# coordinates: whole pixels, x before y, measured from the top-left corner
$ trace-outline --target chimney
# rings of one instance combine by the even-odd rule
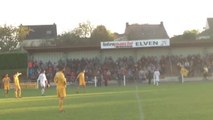
[[[163,21],[161,21],[160,24],[161,25],[163,26]]]
[[[126,21],[126,27],[130,26],[129,25],[128,21],[127,23]]]

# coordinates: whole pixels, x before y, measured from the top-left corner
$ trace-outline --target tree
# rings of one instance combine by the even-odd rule
[[[18,29],[17,27],[16,30],[16,37],[18,38],[16,38],[19,42],[23,42],[23,41],[29,33],[31,31],[32,31],[30,28],[22,26],[21,24]]]
[[[171,38],[172,41],[177,41],[175,40],[182,41],[191,41],[196,39],[196,37],[199,33],[199,31],[197,30],[188,30],[184,31],[185,32],[181,35],[176,35]]]
[[[113,34],[107,30],[105,26],[101,25],[100,25],[96,27],[93,31],[91,35],[91,39],[97,41],[109,41],[113,40]]]
[[[17,27],[10,26],[4,25],[5,26],[0,26],[0,51],[6,52],[7,51],[12,51],[16,49],[18,44],[23,41],[26,36],[29,32],[30,31],[26,28],[21,27],[21,26],[17,28]]]
[[[58,36],[55,42],[56,42],[57,45],[69,45],[77,43],[81,41],[81,40],[85,41],[83,40],[88,40],[90,38],[91,34],[91,33],[93,30],[93,28],[90,22],[88,20],[87,22],[81,23],[78,24],[80,25],[72,30],[73,31],[66,32]]]
[[[184,31],[183,35],[183,39],[186,40],[195,40],[197,35],[198,35],[199,32],[196,30],[186,30],[188,31]]]
[[[70,32],[66,32],[62,34],[57,37],[56,42],[57,45],[66,45],[64,44],[68,45],[74,42],[80,40],[78,39],[82,39],[80,37],[75,35],[74,33]]]
[[[93,27],[89,21],[86,22],[80,23],[79,22],[79,26],[72,31],[72,33],[80,38],[89,38],[90,37],[93,30]]]

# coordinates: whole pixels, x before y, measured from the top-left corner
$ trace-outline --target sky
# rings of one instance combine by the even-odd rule
[[[20,24],[25,25],[43,25],[56,23],[57,27],[58,35],[70,31],[77,27],[79,23],[90,21],[94,27],[98,25],[103,25],[112,32],[116,32],[122,34],[125,30],[126,21],[130,24],[158,24],[162,21],[167,32],[170,37],[177,35],[183,34],[184,30],[191,30],[195,29],[201,32],[206,25],[207,19],[213,17],[213,12],[212,5],[210,0],[0,0],[1,3],[0,8],[0,26],[5,25],[19,26]]]

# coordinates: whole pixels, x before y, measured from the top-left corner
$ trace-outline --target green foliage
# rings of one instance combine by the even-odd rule
[[[101,25],[100,25],[96,27],[93,31],[91,35],[91,39],[97,41],[109,41],[113,40],[113,35],[107,30],[105,26]]]
[[[71,32],[74,34],[74,35],[79,37],[80,38],[89,38],[91,35],[92,30],[93,32],[93,27],[89,21],[81,23],[78,24],[80,25]]]
[[[200,33],[199,32],[198,30],[188,30],[184,31],[185,32],[181,35],[176,35],[171,38],[171,40],[175,40],[176,42],[176,40],[181,41],[191,41],[196,40],[196,36]]]
[[[175,41],[179,41],[183,40],[182,35],[176,35],[172,37],[169,39],[173,42]]]
[[[2,28],[2,26],[0,26],[0,51],[9,51],[14,50],[18,42],[18,41],[15,37],[15,28],[11,26],[7,26],[5,24]]]
[[[92,30],[93,32],[93,27],[89,21],[86,22],[80,23],[79,22],[79,26],[75,28],[71,31],[70,32],[66,32],[58,36],[55,42],[56,42],[56,44],[60,46],[61,45],[65,46],[74,44],[78,42],[84,40],[82,41],[89,40],[89,39],[91,35]]]
[[[27,27],[25,27],[21,25],[17,28],[16,29],[16,36],[18,41],[21,42],[24,40],[29,33],[31,31],[33,31]]]
[[[80,38],[71,32],[66,32],[61,35],[59,36],[58,37],[55,42],[56,42],[57,45],[69,45],[76,41],[78,41]]]
[[[199,32],[196,30],[187,30],[189,31],[184,31],[183,35],[183,39],[188,40],[195,40],[197,35],[198,35]]]
[[[66,32],[58,36],[58,37],[55,42],[56,42],[57,45],[61,45],[65,46],[70,45],[83,45],[87,44],[91,42],[109,41],[110,41],[114,39],[114,35],[108,31],[105,27],[106,26],[101,25],[97,26],[93,31],[93,28],[89,22],[85,23],[80,23],[78,28],[76,28],[70,32]]]
[[[25,68],[26,70],[27,66],[27,54],[25,53],[19,53],[15,52],[13,53],[1,53],[0,56],[1,56],[0,59],[0,70],[4,70],[17,69],[21,69]]]
[[[29,32],[29,30],[25,28],[21,27],[17,28],[12,26],[3,25],[5,26],[0,26],[0,51],[6,52],[8,51],[12,51],[16,49],[17,49],[17,44],[23,40]]]

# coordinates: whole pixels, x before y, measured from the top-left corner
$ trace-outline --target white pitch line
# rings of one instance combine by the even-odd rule
[[[141,99],[138,93],[138,86],[136,86],[136,95],[135,93],[136,96],[138,107],[140,118],[140,120],[144,120],[144,116],[142,107],[141,103]]]

